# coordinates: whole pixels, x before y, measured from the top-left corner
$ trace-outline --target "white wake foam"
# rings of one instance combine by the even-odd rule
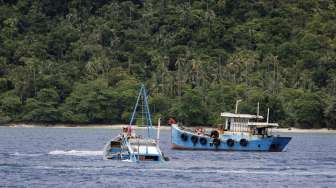
[[[10,155],[17,156],[24,156],[31,157],[35,157],[43,155],[43,154],[38,153],[34,154],[30,153],[22,153],[16,152]]]
[[[218,173],[219,174],[255,174],[274,175],[281,175],[286,176],[290,175],[305,176],[326,175],[331,176],[336,176],[336,171],[332,170],[323,171],[319,172],[309,171],[298,171],[294,170],[286,172],[273,171],[269,171],[247,170],[197,170],[199,171],[184,169],[169,169],[162,168],[158,169],[137,169],[140,171],[156,171],[171,172],[180,173],[178,172],[185,173],[197,173],[214,174]]]
[[[94,151],[78,150],[71,150],[67,151],[61,150],[53,150],[55,151],[51,151],[47,154],[52,155],[62,155],[79,156],[99,156],[103,155],[103,151]]]

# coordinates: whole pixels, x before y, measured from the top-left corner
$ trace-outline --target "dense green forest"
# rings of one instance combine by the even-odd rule
[[[0,0],[0,122],[81,123],[127,123],[136,98],[140,83],[144,83],[149,91],[151,110],[155,119],[160,116],[165,119],[173,117],[187,125],[215,125],[221,123],[220,112],[234,110],[235,100],[242,99],[238,111],[246,113],[256,113],[256,106],[260,101],[261,114],[266,115],[267,108],[271,108],[270,119],[281,123],[283,127],[293,126],[303,128],[336,128],[336,0],[330,0],[178,0]]]

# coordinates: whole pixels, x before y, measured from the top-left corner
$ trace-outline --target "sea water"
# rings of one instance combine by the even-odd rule
[[[336,134],[286,133],[281,135],[293,137],[286,152],[241,152],[209,151],[179,151],[170,149],[170,130],[161,130],[161,149],[171,160],[163,163],[151,162],[130,163],[103,159],[102,150],[106,142],[118,134],[119,130],[104,128],[18,128],[0,127],[0,187],[109,187],[235,187],[336,187]]]

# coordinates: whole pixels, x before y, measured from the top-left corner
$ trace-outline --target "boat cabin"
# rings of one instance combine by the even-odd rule
[[[161,155],[159,150],[157,146],[157,143],[153,140],[135,139],[129,139],[129,142],[132,149],[136,157],[141,161],[159,161]]]
[[[243,132],[250,133],[254,135],[268,135],[268,129],[271,128],[278,127],[278,123],[269,123],[267,119],[267,122],[258,122],[263,119],[263,116],[258,115],[244,114],[238,114],[226,112],[222,112],[220,116],[225,118],[225,122],[223,126],[220,128],[224,131],[237,132]]]
[[[159,161],[161,160],[161,156],[164,157],[162,153],[161,153],[155,140],[144,139],[133,137],[134,138],[128,137],[118,137],[120,138],[110,141],[109,145],[107,148],[108,153],[106,156],[107,159],[116,159],[123,160],[128,159],[133,157],[137,160],[142,161]]]

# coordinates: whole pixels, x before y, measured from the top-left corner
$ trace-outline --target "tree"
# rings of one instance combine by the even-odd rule
[[[326,126],[327,128],[336,129],[336,100],[334,99],[329,105],[326,110],[325,112],[326,120]]]
[[[284,126],[311,127],[323,127],[330,119],[326,111],[321,116],[321,110],[336,93],[336,63],[335,20],[336,14],[334,1],[267,1],[263,0],[251,1],[219,0],[196,1],[186,0],[173,1],[135,0],[130,1],[110,0],[61,0],[57,1],[47,0],[17,0],[13,1],[6,0],[0,2],[0,95],[10,95],[3,99],[7,106],[0,114],[7,121],[56,121],[91,123],[128,122],[138,83],[146,83],[157,116],[177,115],[180,119],[192,117],[197,119],[187,122],[197,124],[216,124],[221,123],[219,112],[225,110],[232,111],[236,100],[241,98],[240,112],[255,113],[256,102],[260,102],[261,113],[266,114],[267,106],[271,108],[271,121],[278,121]],[[186,108],[190,104],[182,98],[192,99],[206,112],[202,114]],[[59,99],[54,101],[44,100],[42,96],[47,93],[53,96],[55,91]],[[9,110],[10,101],[15,105],[19,96],[21,106],[17,110]]]
[[[208,114],[208,112],[205,106],[202,102],[202,97],[198,88],[193,88],[195,89],[187,89],[184,95],[183,95],[180,103],[174,103],[169,111],[170,111],[170,117],[174,117],[179,121],[184,123],[188,125],[201,125],[207,122]]]
[[[60,99],[58,94],[54,89],[48,88],[50,89],[43,89],[38,92],[37,95],[36,99],[32,98],[27,99],[27,101],[24,107],[25,115],[23,116],[23,120],[27,121],[38,122],[56,122],[61,120],[61,114],[59,113],[58,106],[58,102]]]
[[[128,122],[129,116],[125,115],[125,113],[129,114],[131,110],[134,101],[132,99],[136,100],[136,94],[137,88],[135,87],[135,83],[130,80],[120,80],[115,86],[115,90],[109,87],[106,80],[102,79],[98,79],[82,84],[77,84],[74,91],[66,100],[62,107],[62,111],[63,117],[65,122],[80,123],[96,123],[94,122],[107,123]]]
[[[8,117],[5,119],[10,119],[10,120],[14,119],[14,120],[18,118],[21,112],[22,104],[19,97],[12,92],[6,92],[1,95],[0,96],[0,112],[2,112],[3,116],[4,117]]]
[[[313,93],[305,92],[302,90],[287,90],[287,93],[283,93],[282,100],[286,100],[285,105],[287,109],[287,116],[290,116],[287,119],[294,123],[294,126],[302,128],[316,128],[325,127],[324,116],[324,108],[325,104],[321,97],[323,96]]]

